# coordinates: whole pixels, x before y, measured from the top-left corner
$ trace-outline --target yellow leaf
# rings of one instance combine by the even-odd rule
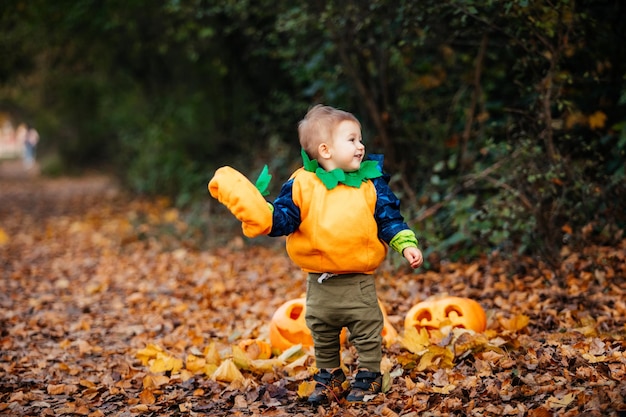
[[[458,328],[453,329],[453,337],[451,343],[447,345],[454,348],[454,352],[457,357],[464,355],[467,351],[476,352],[482,351],[486,349],[501,350],[497,347],[489,344],[489,340],[484,333],[477,333],[471,330]]]
[[[244,377],[231,359],[225,359],[222,363],[215,371],[212,375],[212,378],[217,381],[228,382],[239,381],[243,381]]]
[[[385,372],[382,376],[382,384],[381,391],[384,393],[388,392],[391,388],[392,382],[391,377],[389,372]]]
[[[575,399],[575,395],[572,393],[565,395],[562,398],[558,398],[554,396],[549,397],[546,402],[547,405],[551,408],[564,408],[568,406]]]
[[[189,354],[186,360],[186,364],[185,368],[189,371],[194,373],[203,371],[206,366],[206,362],[207,362],[205,358],[201,358],[197,356]]]
[[[305,381],[301,383],[300,383],[298,387],[297,393],[298,397],[302,398],[306,398],[310,396],[313,392],[315,388],[316,382],[314,381]]]
[[[500,319],[501,324],[505,330],[516,332],[523,329],[528,325],[530,321],[529,317],[523,314],[519,314],[509,319]]]
[[[275,371],[275,369],[280,367],[285,363],[276,357],[272,359],[258,359],[250,361],[249,365],[251,370],[258,373],[267,373]]]
[[[144,389],[148,389],[157,388],[169,382],[170,378],[164,375],[146,375],[143,379],[143,387]]]
[[[183,380],[183,382],[187,381],[192,378],[194,374],[189,371],[185,369],[183,369],[182,371],[181,369],[179,376],[182,382]],[[201,370],[204,372],[204,369]]]
[[[456,387],[457,386],[453,384],[449,384],[443,387],[439,387],[433,386],[432,389],[433,392],[436,393],[447,395],[451,393]]]
[[[428,347],[431,343],[428,331],[424,328],[420,328],[419,332],[415,327],[406,328],[403,336],[399,339],[402,346],[411,352],[416,354],[421,352]]]
[[[589,116],[588,120],[589,126],[592,129],[599,129],[604,127],[606,122],[607,117],[606,114],[601,111],[596,111],[596,112]]]
[[[204,369],[204,374],[208,376],[211,376],[215,372],[219,365],[211,363],[209,364],[207,364]]]
[[[587,359],[588,362],[592,364],[599,363],[607,361],[607,359],[606,355],[600,355],[598,356],[587,353],[585,353],[581,356],[586,359]]]
[[[1,228],[0,229],[0,245],[4,245],[5,244],[9,241],[9,237],[5,231]]]
[[[217,349],[216,345],[213,341],[209,346],[205,348],[204,354],[206,361],[207,364],[211,364],[218,365],[221,363],[221,358]]]
[[[595,320],[591,318],[585,318],[581,319],[581,327],[575,328],[574,330],[582,334],[587,337],[592,337],[597,335],[597,324]]]
[[[151,372],[156,373],[162,372],[171,371],[171,373],[176,373],[182,369],[183,365],[182,359],[179,359],[164,353],[158,353],[156,358],[149,368]]]
[[[240,369],[246,370],[250,369],[250,359],[243,349],[237,345],[232,346],[233,360],[234,364]]]
[[[157,354],[163,352],[163,349],[157,345],[149,344],[146,348],[139,350],[136,355],[137,359],[141,361],[144,366],[148,365],[150,360],[156,358]]]
[[[420,361],[417,367],[417,371],[423,371],[430,368],[434,368],[438,369],[443,368],[452,368],[454,364],[453,363],[454,355],[451,351],[446,348],[434,345],[431,345],[423,355],[420,359]]]

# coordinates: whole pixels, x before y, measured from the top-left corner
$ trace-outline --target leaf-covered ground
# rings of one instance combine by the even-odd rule
[[[532,259],[503,260],[491,255],[469,265],[439,261],[414,273],[393,257],[378,271],[379,296],[401,337],[385,349],[384,366],[391,378],[387,392],[362,405],[349,405],[343,401],[313,409],[297,396],[305,388],[314,364],[309,350],[301,348],[290,357],[251,360],[242,357],[238,342],[248,339],[268,340],[268,323],[275,309],[285,301],[304,294],[304,275],[288,261],[279,241],[252,243],[233,235],[211,234],[206,238],[214,249],[199,249],[191,218],[163,202],[129,199],[107,178],[98,176],[70,179],[46,179],[28,175],[9,175],[6,163],[0,174],[0,416],[204,416],[407,416],[617,416],[626,414],[626,240],[618,247],[586,247],[581,253],[564,248],[565,261],[560,271],[553,271]],[[482,334],[453,331],[436,332],[431,345],[403,328],[404,316],[418,301],[443,293],[476,299],[488,314],[488,330]],[[343,351],[347,370],[354,368],[354,350],[348,346]],[[207,215],[208,230],[218,234],[219,222]],[[209,202],[212,213],[224,214]]]

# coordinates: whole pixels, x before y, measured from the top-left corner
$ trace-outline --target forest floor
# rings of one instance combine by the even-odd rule
[[[269,323],[275,310],[287,300],[301,297],[305,289],[303,274],[288,260],[280,240],[243,240],[219,207],[207,197],[206,212],[186,213],[171,207],[167,200],[130,197],[105,175],[50,179],[22,169],[18,162],[0,162],[0,416],[342,416],[626,416],[626,239],[617,247],[589,246],[578,252],[564,246],[562,266],[556,271],[531,258],[488,255],[471,263],[437,262],[413,272],[391,254],[377,273],[379,297],[398,336],[385,346],[383,365],[386,375],[385,392],[362,404],[349,404],[343,399],[313,408],[300,397],[307,392],[314,364],[311,349],[294,347],[285,354],[259,355],[269,338]],[[419,302],[445,293],[477,300],[487,313],[487,329],[481,334],[444,324],[430,334],[403,327],[406,313]],[[356,355],[353,346],[343,348],[344,369],[354,373]],[[246,350],[240,342],[251,339],[259,342]]]

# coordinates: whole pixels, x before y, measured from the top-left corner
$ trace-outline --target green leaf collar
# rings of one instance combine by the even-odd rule
[[[333,189],[340,183],[355,188],[360,188],[361,184],[369,179],[377,178],[383,176],[376,161],[363,161],[357,171],[351,172],[345,172],[340,169],[335,169],[331,171],[327,171],[320,167],[317,160],[311,160],[303,149],[301,151],[304,169],[309,172],[314,172],[326,187],[329,191]]]

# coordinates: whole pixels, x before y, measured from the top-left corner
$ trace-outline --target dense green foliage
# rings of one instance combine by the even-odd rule
[[[175,195],[180,205],[205,196],[205,184],[216,167],[228,162],[252,177],[267,162],[278,183],[294,168],[298,155],[295,125],[310,105],[321,102],[353,111],[362,121],[369,152],[384,152],[394,187],[403,199],[406,214],[428,251],[448,257],[476,256],[487,251],[528,251],[558,265],[562,243],[577,246],[597,238],[609,243],[621,239],[626,222],[625,156],[626,148],[626,31],[622,22],[626,7],[620,0],[500,0],[400,0],[292,2],[284,1],[165,1],[3,1],[1,12],[0,106],[19,120],[28,120],[41,128],[44,150],[55,151],[68,169],[97,164],[115,168],[128,186],[139,193]]]

